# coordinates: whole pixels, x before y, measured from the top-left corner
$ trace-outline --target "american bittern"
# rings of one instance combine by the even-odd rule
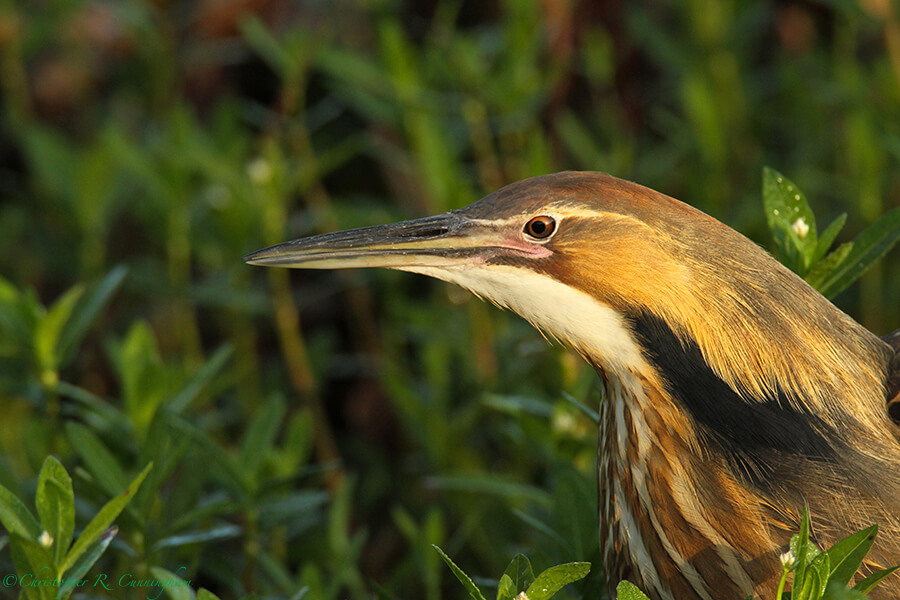
[[[598,173],[562,173],[514,183],[465,208],[429,218],[310,237],[281,244],[245,257],[251,264],[305,268],[385,267],[424,274],[457,284],[516,313],[581,354],[598,371],[604,385],[599,442],[600,536],[610,582],[628,577],[658,600],[773,598],[780,572],[779,556],[798,527],[800,507],[808,503],[814,522],[813,538],[822,547],[875,522],[882,532],[864,567],[872,570],[900,563],[900,428],[891,418],[888,405],[900,389],[900,367],[891,345],[866,330],[748,239],[696,209],[644,187]],[[891,577],[872,598],[900,598],[900,579]]]

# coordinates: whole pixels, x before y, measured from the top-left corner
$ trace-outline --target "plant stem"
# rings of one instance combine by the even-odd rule
[[[781,600],[789,571],[784,569],[783,571],[776,594],[775,600]]]

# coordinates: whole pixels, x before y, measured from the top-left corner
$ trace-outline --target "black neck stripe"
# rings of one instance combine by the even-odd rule
[[[793,407],[782,392],[771,397],[755,399],[744,399],[711,369],[694,340],[680,338],[661,318],[643,311],[627,318],[646,358],[660,373],[669,393],[693,420],[705,441],[718,449],[735,470],[735,474],[758,485],[764,485],[790,456],[825,462],[834,462],[837,457],[835,446],[839,437],[814,413]]]

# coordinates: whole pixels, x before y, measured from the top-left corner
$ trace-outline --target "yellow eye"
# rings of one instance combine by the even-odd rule
[[[532,218],[525,226],[524,232],[531,237],[539,239],[546,239],[554,232],[556,225],[555,220],[549,216],[543,215]]]

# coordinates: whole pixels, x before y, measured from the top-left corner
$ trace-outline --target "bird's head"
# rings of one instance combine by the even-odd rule
[[[570,172],[527,179],[501,189],[468,207],[421,219],[321,235],[291,241],[250,254],[244,260],[255,265],[316,269],[382,267],[420,273],[455,283],[496,304],[515,311],[539,329],[573,347],[595,365],[613,374],[654,372],[647,364],[655,355],[674,349],[658,347],[676,340],[696,346],[712,370],[735,389],[761,398],[779,387],[793,390],[812,386],[809,376],[839,377],[847,360],[846,351],[872,358],[875,338],[746,238],[696,209],[649,189],[604,174]],[[815,366],[805,370],[796,369],[798,361]],[[850,347],[838,347],[837,339]]]

